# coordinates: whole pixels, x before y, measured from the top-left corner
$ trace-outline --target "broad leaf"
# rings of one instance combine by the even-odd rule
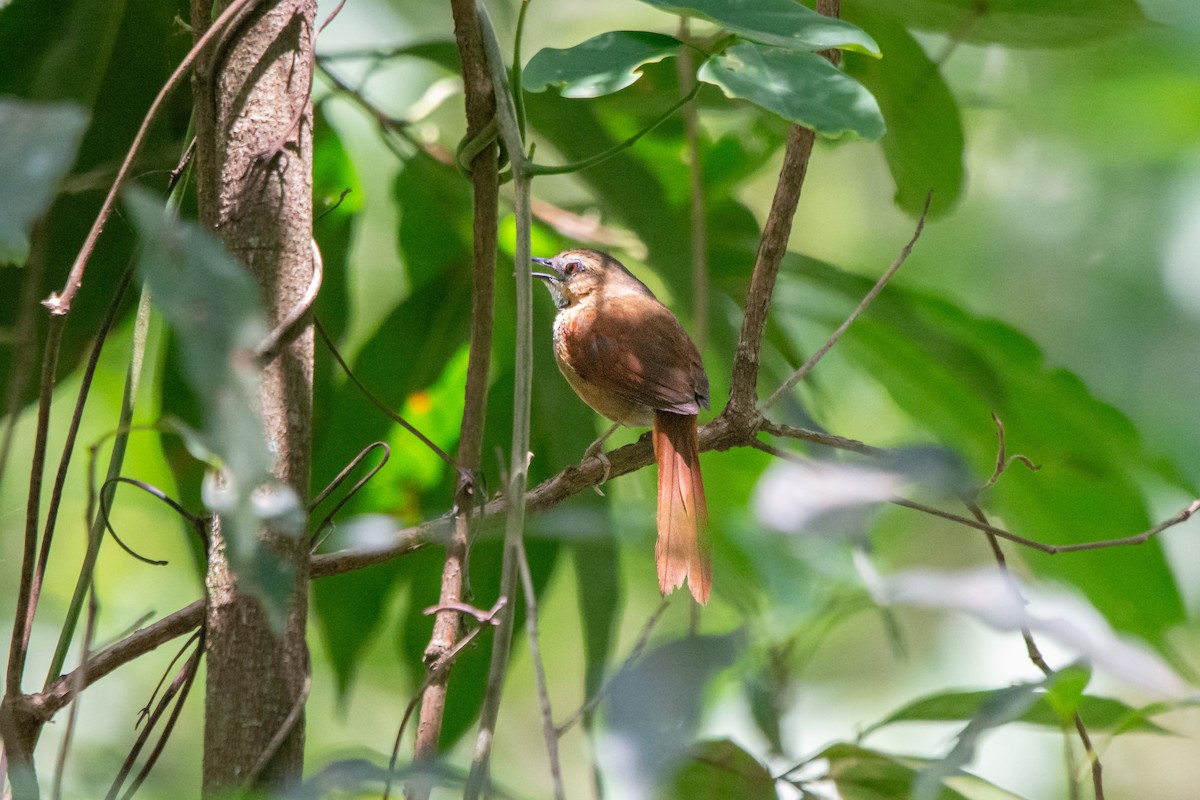
[[[749,40],[782,47],[814,51],[833,48],[840,48],[875,55],[879,55],[879,47],[868,34],[855,26],[842,20],[822,15],[792,0],[671,0],[642,0],[647,4],[671,13],[708,20]]]
[[[50,104],[27,103],[13,98],[0,98],[0,128],[4,133],[0,140],[0,263],[22,264],[28,256],[30,229],[34,222],[49,206],[60,182],[71,168],[88,121],[88,113],[81,108],[70,103]]]
[[[922,210],[927,194],[932,191],[931,214],[935,216],[952,208],[960,196],[964,175],[964,134],[958,105],[938,67],[911,35],[891,16],[873,12],[872,7],[865,5],[855,11],[856,19],[866,22],[881,42],[885,57],[878,60],[851,53],[843,59],[846,72],[860,81],[877,99],[889,129],[880,142],[896,187],[895,203],[903,210],[914,215]]]
[[[879,106],[869,91],[818,53],[745,43],[733,46],[704,64],[697,75],[701,80],[718,86],[730,97],[748,100],[792,122],[808,127],[825,136],[836,137],[849,132],[865,140],[876,140],[884,134],[885,126]]]
[[[885,726],[901,722],[949,722],[966,720],[973,716],[995,690],[951,691],[927,696],[910,703],[864,731],[864,735]],[[1137,709],[1115,699],[1084,694],[1079,700],[1077,710],[1090,732],[1129,731],[1164,734],[1170,732],[1147,717],[1148,713],[1159,713],[1165,709],[1159,706]],[[1015,721],[1048,728],[1062,729],[1063,717],[1051,706],[1046,696],[1042,696]]]
[[[577,98],[597,97],[618,91],[639,80],[641,67],[676,55],[684,45],[676,38],[661,34],[636,31],[614,31],[599,35],[573,47],[565,49],[547,48],[541,50],[531,58],[523,73],[523,86],[527,91],[538,93],[555,86],[563,97]]]
[[[962,41],[1022,47],[1072,47],[1094,39],[1122,33],[1146,22],[1146,18],[1136,0],[989,0],[985,4],[975,0],[853,0],[853,5],[871,6],[888,13],[908,27],[942,32]]]

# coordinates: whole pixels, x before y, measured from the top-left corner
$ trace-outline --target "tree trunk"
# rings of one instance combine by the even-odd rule
[[[301,302],[313,274],[311,180],[312,141],[311,110],[315,0],[285,0],[273,3],[253,3],[199,62],[194,75],[197,189],[200,219],[250,271],[261,287],[269,327],[275,325]],[[248,787],[278,789],[296,783],[302,775],[304,735],[303,705],[308,685],[308,655],[305,638],[308,573],[307,544],[303,539],[270,536],[274,553],[294,562],[296,581],[282,636],[274,634],[258,601],[238,589],[237,576],[231,573],[219,524],[214,527],[209,556],[206,617],[207,677],[203,788],[206,797]],[[276,456],[275,476],[292,486],[306,504],[310,481],[313,336],[308,324],[263,371],[261,403],[267,439]],[[193,24],[197,37],[210,22],[210,3],[192,0]]]

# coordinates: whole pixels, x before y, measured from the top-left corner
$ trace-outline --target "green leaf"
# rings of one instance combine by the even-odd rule
[[[952,208],[960,197],[964,176],[964,136],[959,108],[938,67],[900,23],[887,15],[872,12],[869,5],[856,12],[856,21],[866,22],[882,44],[884,56],[881,60],[850,53],[843,59],[846,72],[860,81],[877,99],[889,129],[880,142],[896,187],[895,201],[900,208],[912,215],[921,213],[928,192],[933,192],[930,214],[935,216]]]
[[[154,296],[154,304],[176,331],[184,377],[199,397],[204,417],[199,434],[203,447],[220,458],[220,482],[209,475],[201,492],[207,507],[220,515],[227,556],[243,590],[259,597],[274,622],[280,622],[293,589],[293,566],[261,544],[259,533],[262,524],[278,534],[295,537],[303,535],[306,514],[295,491],[271,479],[272,455],[268,447],[258,407],[259,370],[253,352],[266,333],[259,288],[243,267],[224,250],[220,243],[196,224],[178,221],[165,213],[158,199],[139,189],[127,191],[124,201],[143,242],[137,268]]]
[[[953,722],[968,720],[977,713],[983,704],[996,690],[944,691],[917,699],[864,730],[863,737],[887,725],[905,722]],[[1151,720],[1150,715],[1164,712],[1168,707],[1159,703],[1139,710],[1113,698],[1081,694],[1070,713],[1079,713],[1090,731],[1112,733],[1128,731],[1165,734],[1170,732]],[[1057,730],[1063,728],[1064,720],[1062,714],[1051,704],[1050,697],[1059,688],[1052,684],[1046,694],[1038,697],[1037,701],[1015,721]],[[1078,686],[1076,681],[1068,680],[1064,682],[1064,691]],[[1081,669],[1074,666],[1067,671]]]
[[[850,23],[820,14],[792,0],[688,0],[684,2],[673,2],[669,0],[641,0],[649,5],[674,14],[708,20],[749,40],[782,47],[812,51],[834,48],[840,48],[875,55],[879,55],[879,47],[868,34]]]
[[[699,79],[720,87],[728,97],[746,99],[792,122],[808,127],[825,136],[836,137],[848,132],[866,140],[880,139],[885,130],[883,117],[875,99],[867,89],[818,54],[750,43],[733,46],[704,64],[698,74]]]
[[[778,796],[775,790],[773,776],[761,762],[729,739],[700,742],[692,748],[687,760],[676,775],[670,790],[664,797],[674,800],[725,800],[732,797],[741,800],[775,800]]]
[[[531,58],[523,71],[523,87],[530,92],[540,92],[555,86],[563,97],[588,98],[610,94],[631,85],[641,77],[640,67],[677,55],[684,44],[672,36],[638,31],[613,31],[599,35],[568,49],[544,48]]]
[[[1070,47],[1095,39],[1121,33],[1148,22],[1136,0],[989,0],[985,4],[974,0],[853,0],[846,4],[852,8],[869,6],[891,14],[907,27],[943,32],[961,41],[1022,47]]]
[[[88,113],[83,109],[71,103],[41,104],[0,97],[0,129],[5,133],[0,139],[0,263],[22,264],[28,256],[30,230],[34,222],[50,205],[60,182],[74,163],[80,142],[88,123]]]

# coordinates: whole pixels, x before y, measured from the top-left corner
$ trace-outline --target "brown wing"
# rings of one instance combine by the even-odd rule
[[[700,406],[709,407],[709,386],[698,351],[674,315],[657,301],[643,296],[620,295],[607,298],[598,309],[581,309],[573,321],[572,334],[566,342],[566,355],[571,365],[584,381],[602,384],[632,404],[679,414],[698,414]]]

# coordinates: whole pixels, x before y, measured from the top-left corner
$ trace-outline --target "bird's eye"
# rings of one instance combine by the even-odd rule
[[[563,266],[563,273],[568,277],[575,275],[578,272],[582,270],[582,263],[578,261],[568,261]]]

